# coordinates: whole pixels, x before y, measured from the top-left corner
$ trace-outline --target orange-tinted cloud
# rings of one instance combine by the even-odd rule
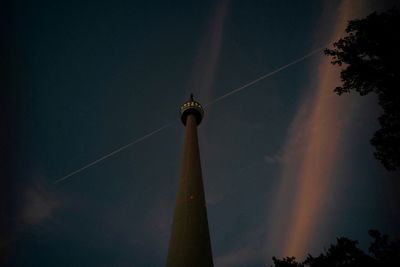
[[[323,215],[324,203],[330,198],[335,181],[332,175],[337,166],[336,162],[341,153],[340,149],[346,138],[351,120],[351,112],[353,105],[351,98],[339,97],[333,93],[333,89],[340,84],[338,67],[330,65],[329,58],[321,56],[315,72],[315,90],[309,95],[304,96],[287,137],[287,141],[283,150],[281,179],[276,197],[272,205],[274,210],[267,233],[269,242],[275,243],[277,256],[294,256],[302,258],[309,252],[311,241],[317,238],[316,231]],[[365,1],[343,1],[336,13],[338,13],[334,29],[331,35],[331,40],[336,40],[342,36],[348,20],[359,16],[360,12],[364,13]]]
[[[19,212],[19,221],[24,224],[29,225],[35,225],[40,224],[48,220],[53,218],[54,213],[62,206],[62,200],[60,196],[51,191],[49,187],[43,178],[38,178],[33,185],[27,185],[25,189],[23,203]]]
[[[209,25],[208,30],[200,45],[196,58],[191,81],[189,87],[204,100],[211,99],[211,89],[214,79],[219,57],[223,39],[224,24],[227,14],[230,1],[228,0],[218,0],[215,11]]]

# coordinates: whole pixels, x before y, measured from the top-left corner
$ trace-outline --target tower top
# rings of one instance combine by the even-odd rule
[[[189,100],[185,102],[181,105],[180,110],[181,120],[184,125],[186,125],[186,119],[188,115],[192,114],[195,116],[197,124],[198,125],[200,124],[204,115],[204,111],[200,103],[194,100],[193,94],[190,94],[190,96]]]

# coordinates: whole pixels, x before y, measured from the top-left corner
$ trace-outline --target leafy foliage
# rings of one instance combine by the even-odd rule
[[[373,239],[369,249],[369,255],[357,247],[358,242],[344,237],[337,238],[336,245],[331,245],[328,250],[316,257],[309,254],[303,262],[297,262],[294,257],[288,257],[281,259],[273,258],[274,267],[382,267],[380,266],[391,267],[400,266],[400,241],[389,241],[388,236],[387,235],[383,235],[378,231],[370,229],[369,234]]]
[[[281,259],[283,260],[276,259],[278,258],[273,257],[274,266],[277,267],[301,267],[305,266],[301,263],[298,263],[295,258],[296,257],[288,257]]]
[[[393,8],[381,14],[373,13],[363,19],[350,21],[346,29],[347,36],[334,43],[334,49],[327,49],[324,51],[326,55],[332,57],[331,63],[335,65],[342,66],[341,76],[342,86],[334,88],[334,91],[339,95],[353,91],[358,92],[361,96],[366,95],[372,92],[377,94],[380,106],[383,108],[383,115],[379,117],[381,127],[374,135],[371,141],[376,150],[374,154],[377,159],[380,160],[387,170],[400,170],[400,69],[399,65],[400,61],[400,55],[399,51],[400,43],[400,14],[398,9]]]

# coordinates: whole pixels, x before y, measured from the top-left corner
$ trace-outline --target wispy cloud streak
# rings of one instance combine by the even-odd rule
[[[349,115],[354,106],[350,98],[339,97],[333,93],[333,88],[340,84],[338,68],[331,65],[328,58],[323,58],[317,64],[316,87],[314,92],[310,95],[305,95],[291,126],[283,151],[282,162],[283,167],[277,192],[271,214],[271,219],[268,229],[268,241],[276,246],[274,253],[277,256],[289,256],[304,257],[306,252],[310,251],[311,247],[319,238],[318,232],[324,213],[325,204],[330,198],[335,186],[334,171],[339,168],[338,158],[344,156],[341,149],[349,133],[352,116]],[[330,37],[334,41],[344,34],[344,30],[348,20],[354,18],[362,5],[361,3],[358,9],[353,8],[354,2],[343,1],[338,10],[339,15],[335,23],[335,29]]]
[[[202,41],[197,54],[189,87],[197,93],[202,99],[210,99],[215,76],[221,51],[223,40],[224,28],[230,4],[230,0],[220,0],[216,2],[216,7],[205,36]]]

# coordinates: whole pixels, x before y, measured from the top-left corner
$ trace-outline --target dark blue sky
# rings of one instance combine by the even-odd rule
[[[3,57],[9,66],[5,84],[9,89],[2,101],[6,130],[1,136],[5,153],[2,189],[5,204],[1,247],[8,266],[164,266],[178,178],[183,129],[179,121],[178,108],[191,92],[205,104],[328,43],[344,28],[346,20],[388,7],[375,1],[355,1],[351,4],[333,1],[170,1],[40,1],[14,1],[8,7]],[[273,255],[285,257],[288,250],[302,258],[305,254],[286,243],[301,244],[305,252],[319,252],[338,236],[345,236],[359,240],[366,247],[368,229],[375,228],[394,236],[399,236],[398,172],[389,176],[373,157],[369,139],[378,127],[376,119],[380,111],[373,97],[337,96],[331,91],[337,84],[338,73],[329,69],[329,61],[321,52],[208,107],[199,134],[210,229],[215,266],[269,266]],[[56,184],[56,180],[106,154],[170,122],[177,122],[145,140],[76,175]],[[310,205],[304,194],[311,191],[320,205]]]

